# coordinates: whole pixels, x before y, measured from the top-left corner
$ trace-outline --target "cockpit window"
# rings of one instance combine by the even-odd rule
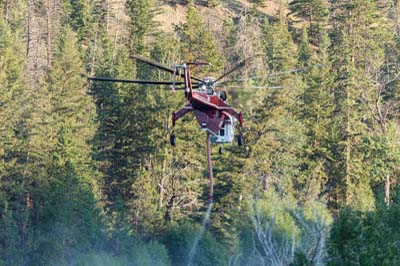
[[[206,90],[207,94],[212,95],[213,93],[213,89],[211,85],[207,85]]]

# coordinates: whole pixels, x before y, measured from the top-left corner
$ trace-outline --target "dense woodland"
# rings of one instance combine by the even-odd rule
[[[110,83],[88,82],[87,77],[96,75],[128,79],[148,79],[171,80],[171,75],[133,60],[131,55],[142,55],[167,65],[195,60],[211,62],[211,66],[193,69],[196,76],[217,76],[246,58],[246,65],[223,81],[230,105],[244,112],[245,146],[225,145],[220,156],[217,151],[218,145],[213,146],[215,185],[215,199],[209,222],[192,264],[201,266],[316,265],[400,265],[400,2],[396,0],[255,0],[251,2],[215,0],[202,1],[110,0],[0,0],[0,265],[188,265],[188,255],[207,208],[208,177],[204,134],[191,114],[178,122],[175,128],[177,147],[169,146],[167,125],[171,112],[185,105],[183,94],[160,87]],[[184,21],[174,22],[174,14],[162,14],[161,6],[184,10]],[[209,23],[212,12],[217,12],[219,25],[215,27]],[[169,23],[154,19],[161,15],[171,18]],[[275,6],[274,12],[264,12],[270,4]]]

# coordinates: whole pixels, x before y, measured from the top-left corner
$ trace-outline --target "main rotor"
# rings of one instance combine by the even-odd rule
[[[136,60],[154,67],[169,73],[173,75],[174,80],[170,81],[139,80],[120,79],[105,77],[90,77],[87,79],[95,81],[112,82],[130,83],[148,85],[170,86],[174,90],[185,90],[188,94],[191,89],[198,89],[205,92],[210,95],[214,93],[214,89],[216,85],[219,81],[238,69],[243,66],[245,61],[241,62],[233,68],[223,74],[217,78],[209,77],[201,78],[194,76],[190,75],[190,69],[199,66],[210,66],[211,64],[207,62],[189,62],[180,64],[176,64],[173,68],[163,65],[157,62],[147,58],[137,55],[133,55],[132,58]],[[184,81],[176,81],[175,78],[183,78]]]

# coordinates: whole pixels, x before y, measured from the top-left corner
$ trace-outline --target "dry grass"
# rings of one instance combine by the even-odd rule
[[[245,12],[246,9],[248,13],[253,8],[253,4],[249,1],[243,0],[234,1],[230,0],[222,0],[222,4],[215,7],[209,7],[202,5],[196,5],[196,7],[211,32],[218,34],[222,29],[222,25],[225,17],[229,17],[231,18],[239,16]],[[173,5],[165,4],[159,7],[161,12],[155,17],[155,21],[160,22],[160,30],[170,33],[174,31],[176,25],[179,25],[186,22],[186,17],[187,5]],[[256,11],[267,16],[272,16],[277,14],[279,6],[279,4],[274,1],[266,1],[265,7],[256,7]]]

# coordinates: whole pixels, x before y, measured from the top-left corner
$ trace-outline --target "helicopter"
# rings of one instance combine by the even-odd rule
[[[115,82],[155,85],[171,85],[173,90],[184,90],[186,105],[178,111],[172,113],[172,127],[169,139],[172,146],[176,146],[176,138],[174,133],[174,129],[177,120],[189,113],[193,112],[201,129],[207,133],[206,146],[207,150],[209,181],[210,181],[208,202],[211,204],[213,200],[213,189],[214,183],[211,156],[211,147],[210,142],[215,143],[229,143],[233,142],[235,136],[234,127],[237,122],[239,123],[239,133],[237,136],[237,144],[242,147],[244,141],[242,132],[243,124],[243,117],[242,112],[235,111],[232,107],[227,104],[227,96],[226,91],[215,91],[215,86],[220,80],[245,65],[245,61],[243,61],[219,77],[215,78],[208,77],[201,79],[190,75],[190,67],[194,67],[204,65],[209,65],[209,63],[201,62],[191,62],[175,65],[175,67],[171,68],[154,61],[135,54],[133,58],[144,63],[173,74],[175,80],[169,81],[133,80],[117,79],[106,77],[89,77],[88,79],[92,81]],[[184,81],[175,81],[176,77],[182,78]],[[223,152],[220,146],[219,155]],[[183,85],[183,87],[176,87],[176,85]]]
[[[244,65],[244,60],[233,68],[217,78],[206,77],[202,79],[190,75],[190,67],[194,67],[204,65],[209,65],[209,63],[203,62],[190,62],[176,65],[172,68],[163,65],[147,58],[137,55],[131,56],[137,60],[162,70],[170,73],[174,75],[174,81],[129,80],[119,79],[104,77],[89,77],[88,79],[94,81],[131,83],[154,85],[171,85],[173,90],[184,90],[185,93],[186,105],[178,111],[172,113],[172,126],[169,138],[171,146],[176,146],[176,138],[174,132],[174,128],[178,120],[187,114],[193,112],[201,129],[209,134],[211,142],[220,144],[225,143],[232,143],[235,137],[235,124],[239,123],[239,134],[236,136],[238,145],[242,146],[244,142],[242,131],[243,123],[243,117],[242,112],[235,111],[232,107],[227,104],[227,96],[226,91],[215,91],[215,84],[220,80]],[[175,77],[183,78],[183,81],[176,81]],[[221,155],[222,149],[220,146],[219,152]],[[176,85],[183,85],[183,87],[176,87]]]
[[[215,88],[219,85],[233,81],[220,82],[223,78],[242,67],[246,64],[246,60],[242,61],[233,68],[226,72],[218,78],[206,77],[202,79],[191,75],[189,68],[204,65],[209,65],[209,63],[203,62],[190,62],[176,65],[172,68],[168,67],[149,59],[135,54],[133,58],[149,65],[170,73],[174,76],[174,81],[131,80],[108,78],[110,77],[89,77],[88,79],[92,81],[115,82],[132,83],[148,85],[158,85],[163,86],[168,85],[172,86],[172,90],[183,90],[185,95],[186,105],[178,111],[172,113],[172,129],[169,137],[171,146],[176,146],[176,140],[174,130],[177,121],[185,115],[189,113],[193,112],[201,129],[207,133],[206,146],[207,150],[209,181],[210,179],[210,188],[208,200],[211,205],[213,198],[213,189],[214,183],[211,156],[211,147],[210,143],[229,143],[233,142],[235,136],[234,131],[235,124],[239,123],[239,133],[237,136],[237,142],[240,147],[244,142],[242,131],[243,125],[243,117],[242,112],[238,112],[227,104],[227,96],[226,91],[216,91]],[[284,75],[306,71],[314,67],[321,67],[324,65],[318,64],[309,67],[294,69],[273,73],[266,76],[255,76],[247,78],[235,80],[234,82],[241,82],[250,80],[264,79],[271,76]],[[271,87],[258,87],[265,88],[281,89],[283,86],[277,86]],[[183,79],[183,81],[175,81],[176,77]],[[219,152],[221,155],[222,151],[220,146]],[[184,87],[175,87],[179,85]]]

